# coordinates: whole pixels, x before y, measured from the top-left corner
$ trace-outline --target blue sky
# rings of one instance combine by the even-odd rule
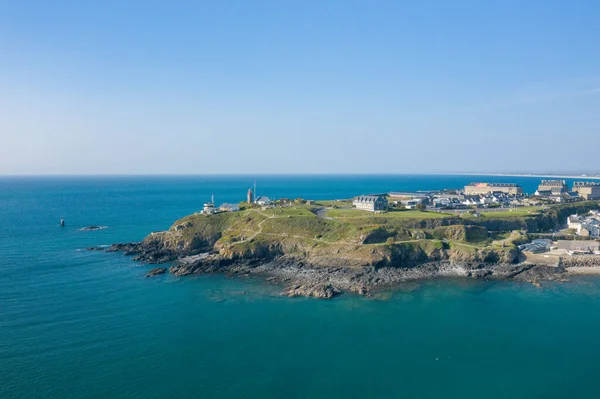
[[[598,149],[600,115],[600,3],[596,1],[224,1],[220,2],[108,1],[19,1],[0,1],[0,174],[309,173],[531,172],[599,172]]]

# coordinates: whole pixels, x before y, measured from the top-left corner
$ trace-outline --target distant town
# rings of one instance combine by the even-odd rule
[[[481,209],[488,211],[495,209],[500,209],[504,210],[530,206],[540,206],[558,203],[568,203],[580,201],[600,199],[600,182],[575,182],[572,188],[569,188],[565,180],[542,180],[533,194],[529,195],[524,193],[522,187],[514,183],[499,183],[479,182],[468,184],[462,189],[448,189],[433,191],[405,192],[396,192],[362,195],[354,197],[351,201],[352,207],[361,210],[373,212],[386,212],[392,210],[446,210],[465,211]],[[248,190],[246,200],[240,204],[224,203],[217,207],[213,196],[210,202],[205,203],[201,214],[211,214],[219,212],[236,211],[245,205],[255,205],[266,207],[284,206],[299,202],[304,203],[312,200],[281,198],[276,200],[265,196],[254,196],[256,188]],[[350,202],[350,200],[334,200],[340,202]]]
[[[572,187],[568,186],[565,180],[541,180],[535,192],[529,195],[523,192],[522,187],[514,183],[473,182],[460,189],[448,189],[432,191],[406,192],[395,192],[359,195],[351,199],[339,199],[326,201],[325,207],[329,209],[353,209],[366,212],[381,213],[414,210],[455,214],[467,214],[471,217],[480,217],[483,213],[498,212],[522,212],[527,209],[536,210],[545,208],[550,205],[600,199],[600,182],[575,182]],[[297,198],[293,199],[287,198],[272,199],[267,196],[256,196],[256,183],[253,188],[248,189],[245,201],[238,203],[223,203],[217,207],[213,196],[210,202],[205,203],[200,214],[208,215],[223,212],[235,212],[250,207],[255,207],[264,210],[280,207],[289,207],[295,205],[319,205],[325,202],[309,199]],[[569,217],[566,232],[583,237],[600,238],[600,212],[594,212],[589,215],[573,215]],[[539,252],[539,244],[523,248]]]

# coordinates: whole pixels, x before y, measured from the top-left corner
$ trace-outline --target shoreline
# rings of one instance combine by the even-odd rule
[[[169,230],[152,233],[140,242],[111,245],[107,250],[133,256],[133,260],[148,264],[170,264],[169,272],[177,276],[211,273],[234,275],[265,275],[268,281],[283,284],[282,295],[331,298],[346,291],[367,295],[370,291],[382,286],[392,286],[408,280],[420,280],[443,276],[528,282],[537,285],[547,280],[565,281],[569,274],[565,269],[571,267],[600,267],[600,257],[571,256],[558,259],[557,265],[546,265],[544,260],[524,262],[517,245],[532,239],[525,233],[531,229],[547,231],[559,224],[560,215],[597,208],[598,202],[588,202],[558,207],[555,213],[537,214],[533,218],[501,219],[463,223],[453,218],[427,218],[418,213],[415,220],[380,220],[365,214],[366,220],[353,223],[323,218],[312,207],[283,207],[266,214],[259,209],[251,208],[240,213],[196,214],[187,216],[175,222]],[[504,231],[503,241],[491,241],[490,231]],[[573,269],[571,273],[593,273],[594,269]],[[166,272],[157,268],[153,273]]]
[[[170,274],[180,277],[207,274],[217,274],[234,277],[259,277],[266,283],[280,285],[280,296],[296,297],[300,296],[322,299],[330,299],[347,292],[367,296],[381,290],[398,290],[402,284],[441,278],[455,278],[494,281],[526,282],[540,288],[543,281],[567,282],[569,276],[579,274],[600,274],[600,266],[563,269],[565,268],[523,262],[519,263],[459,262],[447,260],[431,261],[410,267],[374,266],[351,267],[337,266],[320,266],[314,265],[301,258],[290,256],[248,260],[236,260],[226,259],[216,254],[205,253],[189,256],[159,259],[152,257],[139,256],[132,243],[114,245],[106,251],[113,252],[122,252],[126,255],[138,255],[132,259],[148,266],[163,263],[172,263],[168,270]],[[166,267],[149,270],[147,277],[168,272]]]

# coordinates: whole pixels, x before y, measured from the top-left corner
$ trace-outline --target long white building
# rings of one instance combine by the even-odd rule
[[[388,208],[388,201],[386,195],[364,195],[362,196],[358,196],[353,199],[353,206],[357,209],[374,212],[379,211],[386,211]]]

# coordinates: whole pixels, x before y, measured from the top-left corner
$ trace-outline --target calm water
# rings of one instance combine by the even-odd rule
[[[169,397],[270,398],[392,397],[479,398],[529,398],[600,397],[597,373],[600,354],[600,279],[579,279],[567,284],[548,285],[542,290],[526,285],[464,281],[438,281],[406,285],[403,289],[371,298],[347,296],[331,301],[279,298],[276,288],[254,281],[211,276],[177,278],[167,275],[145,280],[146,268],[119,254],[80,251],[87,246],[139,240],[150,231],[167,228],[176,219],[199,209],[213,192],[218,203],[242,200],[254,179],[247,177],[134,177],[123,178],[0,178],[0,398],[165,398]],[[539,178],[482,178],[458,176],[258,177],[259,194],[275,197],[337,198],[372,192],[459,187],[473,180],[516,181],[532,192]],[[82,232],[76,229],[89,225],[107,225],[107,230]],[[57,226],[61,216],[68,222],[64,230]]]

